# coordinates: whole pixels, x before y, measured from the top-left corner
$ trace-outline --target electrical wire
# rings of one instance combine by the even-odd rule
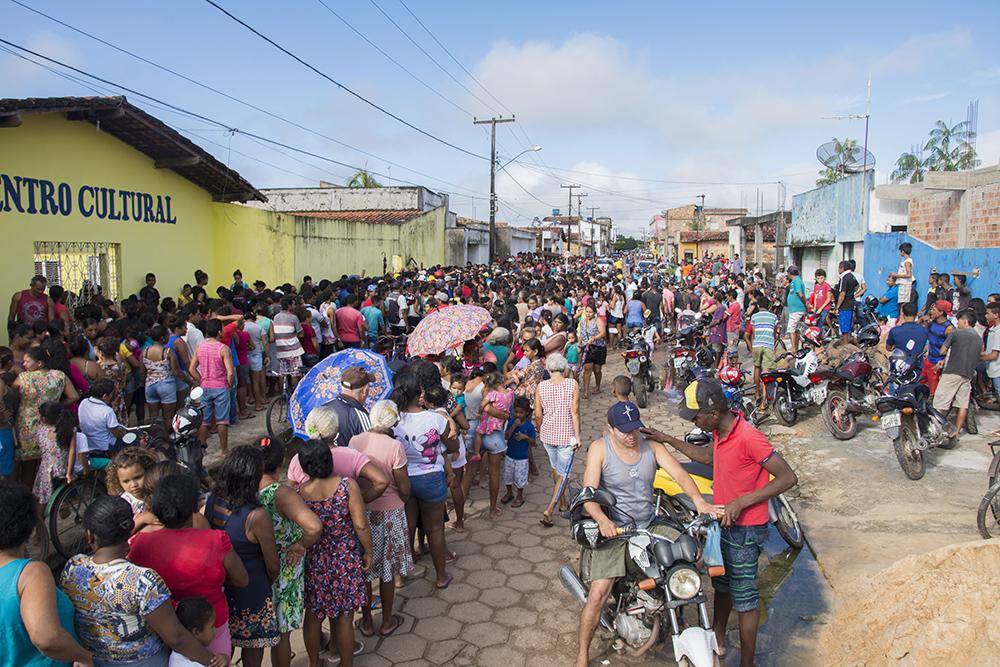
[[[417,126],[362,95],[329,75],[258,30],[245,21],[239,18],[212,0],[203,0],[208,4],[274,47],[302,65],[362,102],[417,132],[441,144],[472,157],[489,161],[489,158],[459,146],[453,143]]]
[[[438,97],[456,109],[469,116],[474,117],[473,113],[462,107],[426,82],[397,60],[376,43],[374,42],[337,12],[333,9],[323,0],[317,0],[326,10],[332,14],[359,37],[404,72]]]

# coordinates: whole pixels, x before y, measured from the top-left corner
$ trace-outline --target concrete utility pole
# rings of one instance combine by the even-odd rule
[[[493,117],[493,118],[481,120],[474,119],[474,124],[489,124],[491,128],[490,189],[489,249],[489,261],[492,265],[496,259],[496,196],[495,185],[497,161],[496,150],[495,128],[497,123],[502,123],[515,122],[515,117],[505,118],[501,118]]]
[[[596,250],[593,245],[594,239],[594,229],[596,222],[595,211],[601,208],[598,206],[591,206],[587,208],[591,211],[590,222],[591,237],[592,247],[592,251],[595,256],[597,255]],[[601,236],[602,245],[603,247],[603,232]]]
[[[578,184],[570,184],[568,185],[561,185],[560,187],[569,190],[568,203],[568,208],[567,217],[572,218],[572,208],[573,190],[583,187]],[[571,254],[571,220],[568,220],[567,225],[567,254]]]
[[[589,193],[577,193],[578,229],[578,244],[579,242],[581,257],[584,253],[583,248],[582,221],[582,197],[589,196]]]

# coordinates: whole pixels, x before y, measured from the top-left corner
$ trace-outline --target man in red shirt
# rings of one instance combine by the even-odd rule
[[[338,308],[335,315],[337,328],[341,341],[346,348],[359,348],[367,332],[367,326],[363,315],[356,308],[358,301],[357,295],[351,294],[346,298],[344,306]]]
[[[731,610],[735,606],[739,619],[742,667],[753,667],[759,616],[758,607],[757,566],[762,546],[767,536],[769,519],[768,500],[789,489],[798,482],[794,472],[766,438],[740,415],[729,410],[721,384],[715,378],[694,381],[687,388],[679,410],[681,417],[691,421],[703,431],[713,433],[713,445],[701,447],[650,429],[644,431],[648,438],[669,444],[693,460],[713,467],[714,504],[724,506],[720,521],[722,525],[722,554],[727,574],[711,579],[716,592],[713,626],[721,649],[725,648],[725,630]]]

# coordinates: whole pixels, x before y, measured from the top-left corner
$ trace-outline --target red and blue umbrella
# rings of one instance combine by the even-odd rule
[[[364,349],[345,349],[326,358],[314,366],[299,382],[292,396],[289,406],[289,418],[296,436],[308,440],[305,430],[306,419],[313,408],[328,404],[342,392],[341,377],[347,368],[360,367],[373,376],[365,406],[370,409],[376,401],[387,398],[393,389],[392,375],[384,357],[370,350]]]

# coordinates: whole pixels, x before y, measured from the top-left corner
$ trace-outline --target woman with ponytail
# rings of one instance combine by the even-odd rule
[[[77,459],[76,436],[78,424],[77,415],[57,402],[51,401],[42,404],[39,410],[41,417],[41,423],[38,428],[37,439],[41,454],[39,468],[34,481],[33,491],[39,503],[43,507],[47,504],[52,495],[54,479],[66,477],[67,481],[73,481]]]

